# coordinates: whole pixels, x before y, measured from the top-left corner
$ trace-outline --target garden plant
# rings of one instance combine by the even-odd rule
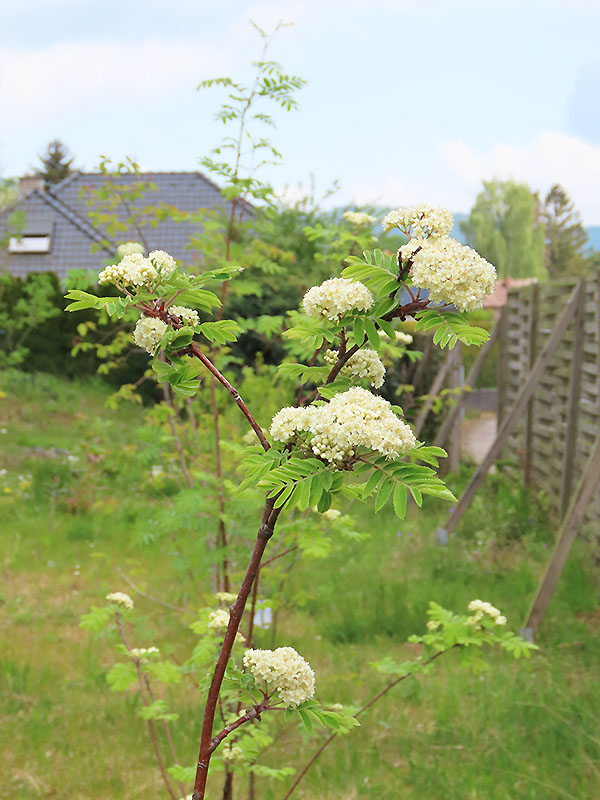
[[[205,705],[192,800],[204,799],[211,760],[219,751],[227,769],[223,797],[232,797],[231,774],[244,768],[256,771],[262,721],[271,712],[285,712],[286,719],[298,719],[310,733],[314,722],[331,728],[333,736],[352,727],[360,714],[399,681],[416,672],[427,671],[441,654],[457,648],[474,658],[484,644],[496,644],[517,656],[528,653],[529,645],[505,628],[506,619],[492,605],[475,599],[465,615],[456,615],[432,603],[427,633],[416,639],[424,649],[415,661],[399,664],[384,659],[377,668],[392,677],[387,687],[361,709],[350,711],[322,706],[315,698],[315,675],[306,660],[292,648],[253,649],[252,632],[240,629],[254,582],[280,518],[305,514],[311,509],[333,520],[338,515],[335,506],[347,501],[372,502],[377,513],[390,503],[398,517],[404,518],[409,497],[420,507],[425,496],[455,500],[435,471],[444,451],[417,441],[400,409],[370,390],[383,384],[385,367],[378,353],[403,334],[396,325],[412,316],[418,329],[433,331],[433,341],[441,347],[484,342],[488,333],[469,324],[463,312],[479,307],[492,288],[496,271],[473,250],[449,238],[453,215],[440,208],[424,205],[397,209],[384,217],[384,229],[397,228],[408,240],[395,255],[376,250],[349,256],[341,273],[308,290],[286,334],[290,349],[301,361],[285,361],[279,369],[297,382],[296,402],[277,411],[267,431],[258,423],[256,414],[210,356],[212,346],[234,341],[242,331],[235,320],[222,318],[224,289],[243,269],[229,264],[197,274],[185,273],[165,251],[131,252],[99,273],[98,284],[118,287],[121,297],[97,297],[75,288],[68,293],[70,311],[95,308],[119,319],[134,310],[140,314],[133,340],[150,354],[157,379],[183,398],[195,395],[205,374],[222,388],[242,414],[256,443],[248,446],[239,462],[244,475],[235,492],[264,496],[255,539],[238,592],[218,592],[218,607],[206,610],[196,625],[202,642],[187,666],[190,673],[212,658],[203,688]],[[134,604],[128,594],[109,593],[110,605],[95,609],[83,622],[96,631],[114,619],[127,661],[114,667],[110,679],[115,688],[127,688],[137,681],[156,756],[170,797],[182,796],[188,772],[176,766],[166,771],[155,739],[161,723],[170,742],[169,723],[175,720],[163,701],[153,696],[149,678],[167,682],[180,679],[182,667],[162,659],[157,647],[132,647],[125,626]],[[368,228],[375,220],[356,212],[351,223]],[[245,728],[253,732],[251,745],[241,746]],[[316,756],[300,774],[286,796],[290,795]],[[283,778],[290,770],[282,764]]]

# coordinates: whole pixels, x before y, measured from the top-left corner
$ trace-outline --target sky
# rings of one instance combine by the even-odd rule
[[[371,203],[391,207],[419,202],[441,203],[456,212],[468,212],[484,180],[495,177],[523,181],[543,194],[557,181],[567,190],[588,226],[600,224],[600,0],[350,0],[290,0],[282,3],[257,0],[144,0],[144,4],[127,0],[0,0],[0,176],[18,176],[34,168],[48,141],[58,137],[69,147],[79,168],[93,170],[102,154],[118,161],[130,155],[145,169],[157,171],[195,170],[227,131],[213,117],[224,97],[220,89],[196,91],[201,79],[226,75],[242,83],[252,80],[252,61],[259,57],[261,42],[249,19],[270,31],[279,20],[295,23],[276,34],[269,56],[308,82],[298,95],[299,111],[276,113],[277,129],[266,132],[283,155],[282,164],[263,173],[279,191],[295,198],[314,179],[317,196],[325,193],[337,179],[341,189],[327,202],[339,205]]]

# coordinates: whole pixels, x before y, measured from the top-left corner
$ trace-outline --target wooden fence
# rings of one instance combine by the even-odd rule
[[[535,363],[576,291],[577,308],[558,346],[544,370],[524,413],[509,439],[504,451],[505,456],[518,458],[522,465],[524,481],[547,496],[551,512],[559,518],[563,517],[595,445],[600,429],[600,287],[598,280],[570,280],[509,289],[507,305],[503,310],[500,325],[499,376],[499,427],[506,418]],[[600,487],[594,494],[588,507],[586,519],[600,521]]]

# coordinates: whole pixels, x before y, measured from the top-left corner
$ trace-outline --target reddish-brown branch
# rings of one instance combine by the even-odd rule
[[[207,698],[203,721],[199,756],[192,800],[204,800],[208,771],[212,750],[212,731],[219,694],[228,662],[242,618],[246,604],[266,546],[273,533],[281,508],[274,509],[275,497],[266,501],[263,515],[252,554],[236,600],[230,610],[230,619],[212,679]]]
[[[196,343],[192,343],[189,347],[189,352],[201,361],[211,373],[226,389],[230,394],[248,421],[258,438],[265,451],[269,450],[270,446],[263,431],[253,416],[237,391],[200,349]]]

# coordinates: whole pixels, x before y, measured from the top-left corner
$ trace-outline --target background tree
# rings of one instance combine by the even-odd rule
[[[43,168],[38,172],[43,179],[46,188],[59,183],[72,172],[73,157],[69,157],[69,152],[65,145],[59,140],[55,139],[48,144],[45,153],[39,157]]]
[[[588,237],[579,214],[565,191],[559,184],[555,184],[549,191],[544,202],[545,238],[546,245],[544,256],[544,264],[550,278],[554,279],[563,276],[580,275],[587,271],[584,248],[588,241]]]
[[[460,226],[467,239],[467,243],[495,266],[500,280],[509,276],[515,278],[544,277],[544,224],[538,196],[525,184],[495,179],[483,182],[484,188],[477,197],[468,218],[460,222]]]

